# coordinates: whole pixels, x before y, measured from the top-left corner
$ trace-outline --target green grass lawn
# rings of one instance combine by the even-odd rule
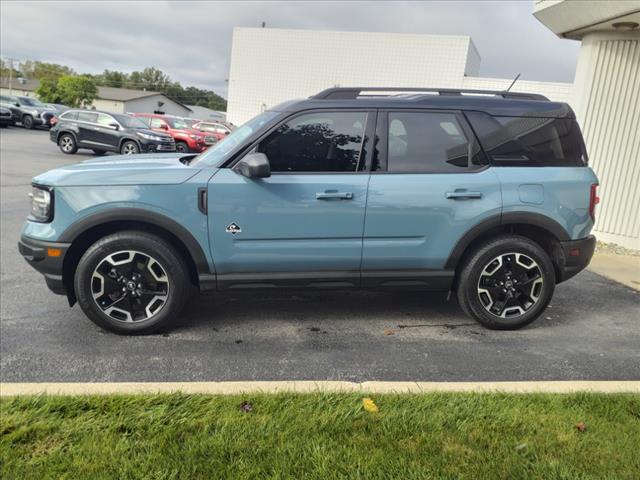
[[[371,413],[363,408],[363,394],[321,394],[252,394],[240,396],[211,396],[203,395],[33,396],[1,399],[0,404],[0,478],[5,479],[140,479],[290,478],[295,479],[416,479],[445,478],[493,479],[640,478],[640,395],[569,394],[565,395],[451,394],[370,395],[380,411]],[[239,406],[247,400],[252,411],[243,411]],[[582,421],[587,430],[575,428]]]

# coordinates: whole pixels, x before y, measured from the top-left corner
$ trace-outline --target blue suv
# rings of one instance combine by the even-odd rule
[[[71,306],[77,301],[87,316],[99,326],[120,333],[146,333],[175,321],[193,288],[201,291],[267,287],[344,288],[350,287],[437,290],[455,293],[463,311],[490,329],[515,329],[534,321],[547,307],[556,286],[588,266],[596,241],[592,235],[598,180],[587,164],[585,146],[571,107],[538,95],[504,92],[377,88],[330,88],[306,100],[286,102],[253,118],[201,155],[161,154],[99,158],[52,170],[33,178],[31,214],[24,225],[18,248],[27,261],[43,274],[51,291],[66,295]]]

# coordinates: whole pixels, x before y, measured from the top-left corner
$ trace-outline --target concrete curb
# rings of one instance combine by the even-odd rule
[[[284,392],[306,393],[311,392],[401,393],[456,392],[550,393],[596,392],[601,393],[640,393],[640,381],[551,381],[529,382],[366,382],[360,383],[341,381],[257,381],[253,382],[170,382],[92,383],[0,383],[0,396],[5,397],[21,395],[45,394],[64,395],[169,393],[175,392],[209,394],[277,393]]]

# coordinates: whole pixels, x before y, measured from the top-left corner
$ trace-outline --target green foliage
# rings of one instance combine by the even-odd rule
[[[56,80],[64,76],[71,76],[76,74],[72,68],[62,65],[38,61],[28,60],[21,64],[22,77],[33,78],[41,80],[46,79],[51,79]]]
[[[0,77],[5,78],[14,77],[12,78],[17,78],[21,76],[21,74],[15,67],[11,70],[11,63],[0,58]]]
[[[165,73],[154,67],[148,67],[140,71],[134,71],[129,73],[105,70],[102,74],[94,76],[97,85],[142,90],[155,91],[163,93],[173,100],[183,104],[196,105],[226,112],[227,101],[212,91],[190,86],[185,88],[179,82],[175,82]]]
[[[57,80],[50,78],[42,78],[38,87],[35,92],[38,97],[42,102],[47,103],[63,103],[60,93],[59,93],[57,84],[58,84]]]
[[[237,478],[326,479],[637,479],[640,468],[640,396],[596,394],[437,394],[403,395],[313,394],[247,394],[240,396],[183,395],[30,396],[0,399],[0,478],[50,479],[67,478],[76,480],[104,478],[141,479],[233,479]],[[378,409],[366,410],[362,400],[369,395]]]
[[[56,91],[60,99],[60,103],[73,107],[86,107],[90,105],[97,96],[97,87],[93,79],[87,75],[80,75],[78,76],[61,76],[57,82]]]

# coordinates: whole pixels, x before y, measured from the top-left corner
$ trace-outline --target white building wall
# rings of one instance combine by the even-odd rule
[[[566,102],[570,101],[572,87],[572,83],[560,83],[522,80],[519,79],[511,89],[512,92],[535,93],[544,95],[553,101]],[[468,89],[499,90],[505,90],[511,85],[513,79],[486,78],[478,77],[465,77],[463,80],[463,88]]]
[[[480,58],[470,38],[466,36],[453,36],[299,30],[251,28],[234,28],[232,47],[227,118],[235,124],[241,124],[263,110],[290,99],[308,97],[324,89],[336,86],[350,86],[461,87],[464,75],[478,73]]]
[[[162,111],[166,114],[184,117],[188,117],[191,112],[190,110],[163,95],[154,95],[126,101],[124,107],[126,112],[137,113],[152,113],[157,110]],[[163,102],[162,106],[158,106],[158,102]]]
[[[599,239],[621,245],[628,248],[640,250],[640,33],[611,33],[590,33],[583,38],[571,101],[583,130],[591,165],[599,177],[601,204],[597,207],[595,231]]]
[[[124,113],[125,111],[123,102],[111,100],[95,99],[92,104],[95,109],[115,113]]]

